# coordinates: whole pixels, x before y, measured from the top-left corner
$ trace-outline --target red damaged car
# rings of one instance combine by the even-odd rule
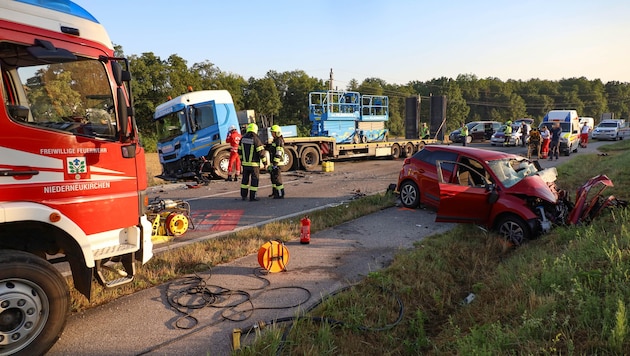
[[[496,231],[509,241],[516,245],[550,230],[553,225],[566,224],[573,205],[568,199],[564,191],[558,191],[555,184],[557,173],[555,167],[542,170],[537,161],[532,162],[521,156],[502,152],[468,147],[454,146],[430,145],[405,160],[398,181],[398,190],[403,207],[415,208],[422,204],[437,209],[436,222],[474,223]]]
[[[570,201],[566,191],[556,189],[557,171],[555,167],[542,169],[537,161],[530,161],[522,156],[496,151],[456,146],[429,145],[405,160],[399,176],[397,188],[403,207],[415,208],[422,204],[437,209],[436,222],[473,223],[494,230],[515,245],[549,231],[553,225],[578,224],[588,224],[607,207],[627,207],[628,202],[613,197],[603,198],[601,192],[614,184],[606,175],[595,176],[578,189],[575,204]]]

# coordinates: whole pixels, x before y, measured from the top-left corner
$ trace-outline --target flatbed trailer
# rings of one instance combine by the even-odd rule
[[[334,137],[288,137],[284,139],[285,141],[285,160],[282,170],[287,171],[293,169],[303,169],[309,171],[317,170],[319,165],[324,161],[330,161],[360,158],[387,158],[396,159],[409,157],[420,150],[426,145],[435,144],[439,144],[442,142],[434,139],[397,139],[390,141],[386,141],[362,143],[337,143]]]

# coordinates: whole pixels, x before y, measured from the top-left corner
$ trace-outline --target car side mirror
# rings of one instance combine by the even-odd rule
[[[488,202],[489,204],[493,204],[497,202],[499,198],[499,193],[497,192],[495,184],[492,183],[487,180],[486,179],[485,184],[486,189],[489,193],[488,198]]]

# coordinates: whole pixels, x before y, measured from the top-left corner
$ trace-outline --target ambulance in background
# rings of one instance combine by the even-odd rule
[[[546,126],[550,131],[555,123],[559,123],[562,130],[562,135],[560,141],[560,152],[567,156],[569,156],[571,152],[577,152],[580,140],[580,124],[579,117],[576,110],[550,110],[544,117],[542,122],[539,127]]]

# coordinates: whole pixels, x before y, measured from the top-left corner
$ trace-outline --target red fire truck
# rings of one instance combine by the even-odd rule
[[[69,287],[58,266],[68,266],[74,287],[89,299],[93,278],[108,288],[133,281],[135,265],[149,260],[152,256],[151,225],[145,215],[147,183],[144,150],[140,147],[133,114],[128,61],[115,57],[113,45],[102,25],[87,11],[68,0],[0,0],[0,164],[0,354],[44,354],[62,334],[70,305]]]

